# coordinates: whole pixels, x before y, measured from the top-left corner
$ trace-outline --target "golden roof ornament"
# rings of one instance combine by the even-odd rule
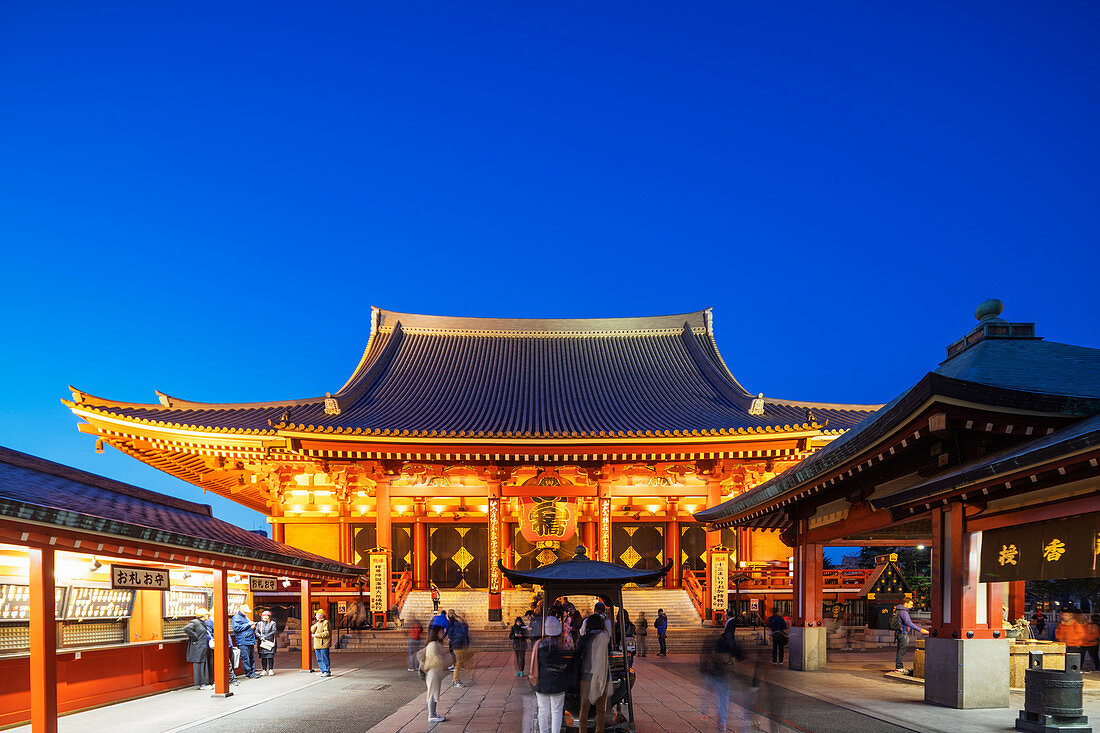
[[[763,393],[759,393],[758,397],[753,399],[748,412],[749,415],[764,415],[764,402]]]

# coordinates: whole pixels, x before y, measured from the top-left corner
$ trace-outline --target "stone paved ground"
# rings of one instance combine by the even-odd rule
[[[341,652],[333,654],[333,678],[325,679],[292,670],[296,654],[280,659],[281,670],[275,677],[246,681],[226,700],[195,690],[178,690],[60,718],[60,733],[343,733],[459,733],[522,732],[526,682],[513,677],[510,652],[485,652],[475,656],[474,685],[467,688],[444,688],[440,708],[451,720],[435,726],[427,725],[423,684],[415,674],[405,671],[407,660],[403,654],[362,654]],[[961,711],[924,705],[922,687],[883,680],[883,670],[891,666],[892,653],[830,653],[830,671],[807,674],[758,663],[757,649],[737,668],[744,676],[736,683],[728,730],[779,733],[901,733],[905,731],[979,733],[1011,730],[1023,696],[1013,694],[1010,709]],[[689,654],[636,660],[635,708],[638,733],[712,731],[717,728],[713,712],[700,710],[706,699],[696,674],[697,658]],[[1095,724],[1100,720],[1100,691],[1086,691],[1085,710]],[[29,733],[29,726],[14,730]]]

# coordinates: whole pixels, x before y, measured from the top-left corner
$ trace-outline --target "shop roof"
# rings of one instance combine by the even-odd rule
[[[896,428],[908,421],[931,400],[944,399],[985,406],[995,410],[1021,411],[1079,419],[1100,412],[1100,349],[1044,341],[1034,336],[1034,324],[1009,324],[997,318],[999,307],[993,315],[985,314],[978,327],[964,339],[949,347],[949,357],[925,377],[839,438],[778,476],[733,499],[694,514],[700,522],[733,522],[745,514],[766,510],[769,503],[790,496],[837,469],[856,461]],[[776,527],[786,523],[761,520]],[[1006,335],[999,335],[992,329],[1003,330]]]
[[[406,437],[544,439],[722,435],[820,430],[839,434],[857,424],[878,406],[823,403],[764,398],[761,412],[753,408],[754,397],[731,375],[715,344],[709,310],[670,316],[610,319],[507,319],[428,316],[373,309],[371,334],[362,359],[345,385],[330,396],[262,403],[197,403],[160,394],[160,405],[118,402],[74,390],[69,407],[142,424],[225,433],[270,434],[284,431]]]
[[[637,570],[612,563],[588,559],[586,547],[578,545],[573,558],[569,560],[562,560],[528,571],[520,571],[508,569],[498,560],[498,567],[513,584],[528,583],[541,585],[549,583],[560,584],[611,584],[624,585],[630,583],[642,584],[662,578],[671,569],[671,561],[667,562],[663,567],[655,570]]]
[[[283,544],[215,518],[210,506],[171,497],[6,448],[0,447],[0,519],[8,519],[98,535],[155,543],[167,551],[184,550],[285,567],[338,576],[359,575],[363,570]]]

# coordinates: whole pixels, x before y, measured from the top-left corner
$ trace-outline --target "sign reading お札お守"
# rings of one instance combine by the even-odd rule
[[[170,590],[170,584],[169,569],[143,566],[110,565],[111,589],[164,590]]]
[[[249,578],[249,587],[251,592],[272,592],[277,591],[278,587],[277,579],[273,577],[252,575]]]

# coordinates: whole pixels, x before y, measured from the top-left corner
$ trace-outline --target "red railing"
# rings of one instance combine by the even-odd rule
[[[400,611],[406,598],[413,587],[413,575],[411,571],[407,571],[400,573],[391,573],[391,580],[394,589],[393,594],[393,606],[396,606]]]
[[[757,588],[789,588],[793,586],[792,572],[787,567],[749,567],[734,569],[730,576],[748,576],[748,579],[740,583],[741,591]],[[842,588],[859,588],[864,584],[874,570],[868,569],[835,568],[822,570],[823,588],[835,589]]]
[[[682,575],[682,586],[688,593],[701,618],[705,615],[705,594],[703,586],[690,568],[683,568]]]

